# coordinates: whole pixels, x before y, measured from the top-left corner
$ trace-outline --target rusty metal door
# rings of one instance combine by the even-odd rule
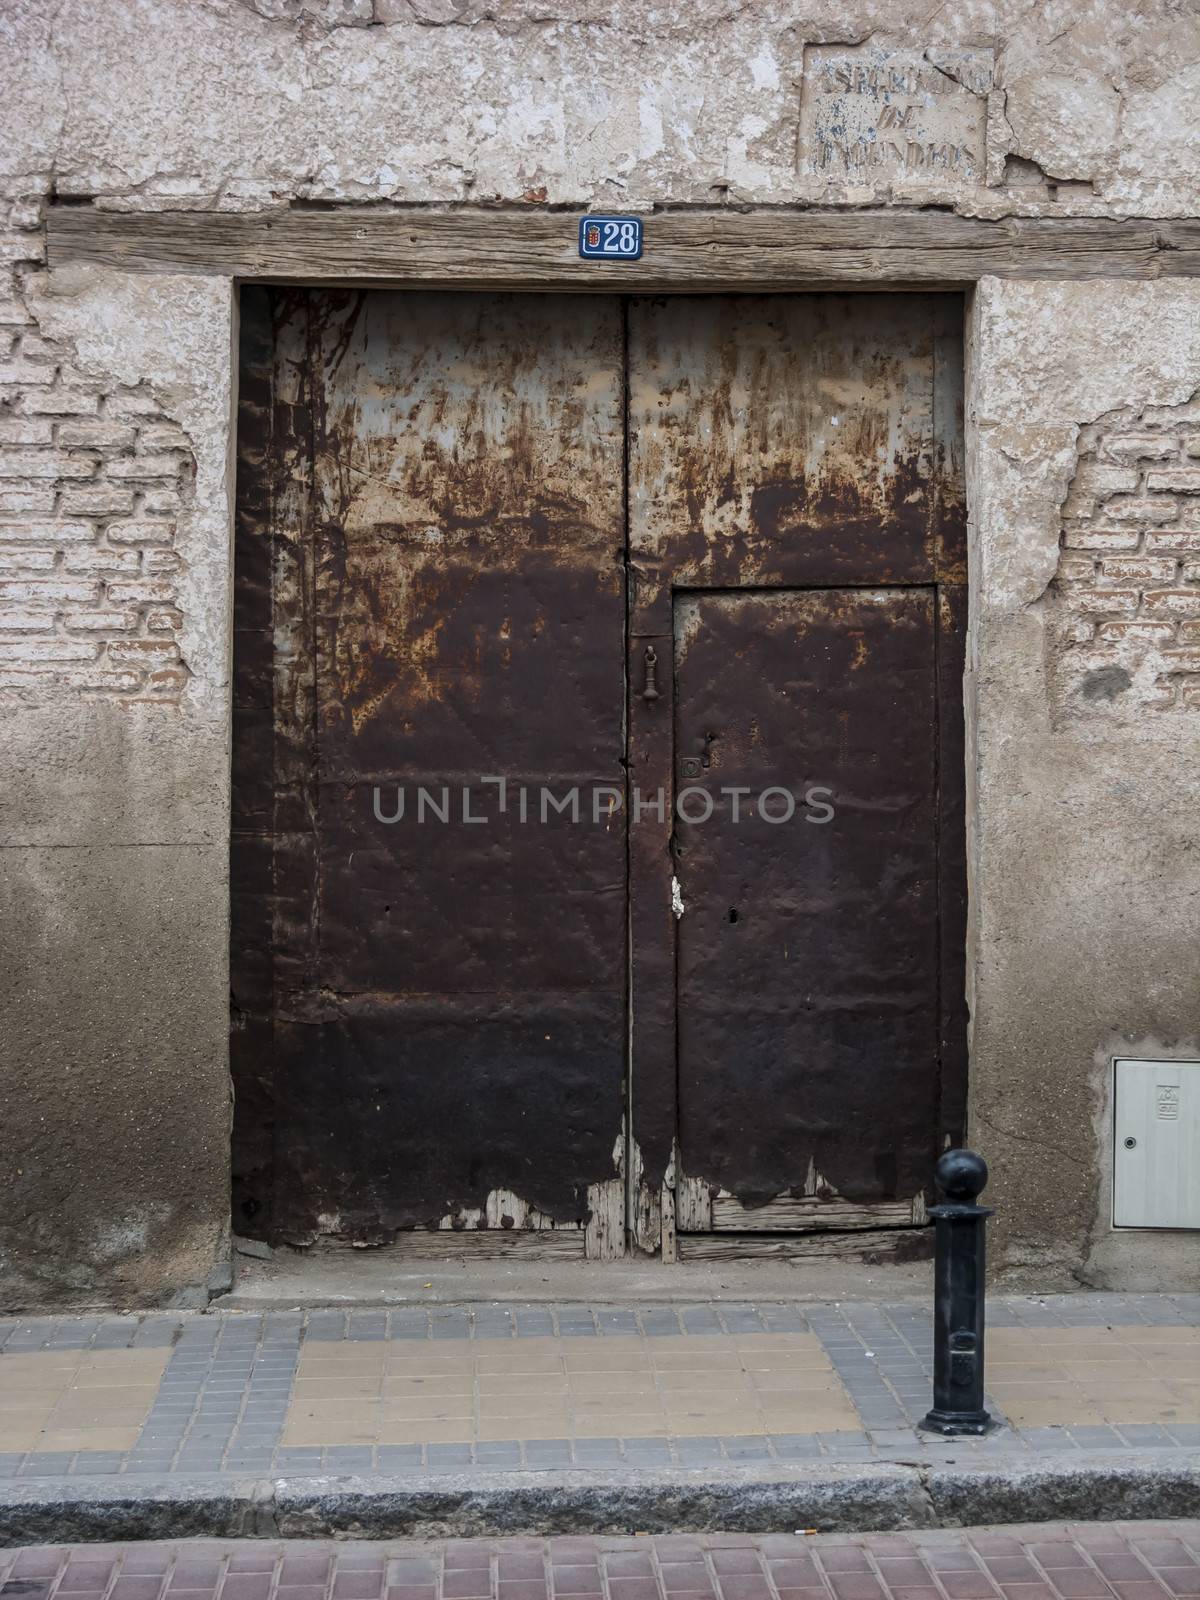
[[[961,650],[964,610],[960,304],[950,296],[824,295],[661,300],[251,289],[243,295],[237,527],[232,934],[235,1226],[270,1240],[428,1241],[454,1230],[462,1247],[612,1256],[626,1245],[696,1254],[715,1238],[743,1251],[796,1230],[888,1227],[921,1219],[921,1184],[941,1143],[960,1134],[964,1078]],[[751,807],[796,805],[794,820],[735,819],[722,787],[747,788]]]
[[[631,828],[633,1108],[631,1139],[639,1243],[689,1255],[788,1253],[790,1232],[879,1230],[923,1221],[925,1181],[940,1147],[960,1134],[965,1073],[962,674],[964,595],[960,305],[948,297],[812,296],[636,301],[630,311],[631,781],[645,794],[665,787],[674,801],[662,816],[646,808]],[[638,695],[636,673],[648,650],[659,664],[658,698]]]
[[[626,1026],[626,849],[623,819],[557,809],[564,796],[619,780],[624,747],[623,321],[621,304],[608,299],[249,290],[244,297],[235,738],[234,932],[235,1225],[245,1233],[302,1243],[324,1234],[372,1243],[455,1229],[498,1251],[536,1236],[540,1247],[604,1257],[624,1250],[622,1143]]]

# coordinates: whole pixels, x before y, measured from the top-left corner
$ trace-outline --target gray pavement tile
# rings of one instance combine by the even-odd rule
[[[1052,1427],[1038,1427],[1020,1430],[1020,1435],[1032,1449],[1043,1452],[1066,1451],[1079,1447],[1071,1432],[1064,1428]]]
[[[672,1308],[652,1308],[641,1311],[639,1319],[643,1333],[649,1337],[679,1336],[683,1331],[677,1311]]]
[[[729,1460],[738,1460],[764,1461],[771,1459],[771,1451],[767,1439],[747,1436],[727,1438],[723,1440],[724,1453]]]
[[[475,1446],[475,1461],[477,1465],[490,1467],[496,1469],[507,1467],[518,1468],[522,1463],[520,1441],[480,1441]]]
[[[596,1315],[597,1326],[601,1335],[607,1334],[621,1336],[631,1336],[639,1332],[635,1310],[630,1309],[598,1311]]]
[[[635,1439],[625,1438],[623,1442],[623,1451],[625,1459],[632,1464],[660,1464],[669,1463],[671,1459],[670,1443],[664,1439]]]
[[[337,1469],[354,1469],[371,1470],[373,1466],[373,1452],[371,1447],[351,1446],[333,1446],[325,1448],[324,1455],[326,1466]]]
[[[1098,1448],[1107,1449],[1120,1448],[1122,1443],[1120,1436],[1113,1427],[1105,1425],[1073,1425],[1068,1430],[1074,1442],[1084,1449],[1093,1449]]]
[[[1168,1447],[1174,1444],[1166,1428],[1157,1424],[1121,1423],[1117,1430],[1127,1444],[1137,1447]]]
[[[25,1458],[18,1471],[19,1477],[46,1476],[62,1476],[67,1474],[74,1456],[75,1452],[30,1452]]]

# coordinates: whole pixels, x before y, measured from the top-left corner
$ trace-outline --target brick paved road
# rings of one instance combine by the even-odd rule
[[[870,1535],[734,1535],[476,1540],[433,1543],[198,1541],[121,1546],[43,1547],[0,1551],[0,1595],[36,1600],[413,1600],[776,1600],[1070,1600],[1187,1600],[1200,1595],[1200,1521],[1189,1522],[1055,1525]]]

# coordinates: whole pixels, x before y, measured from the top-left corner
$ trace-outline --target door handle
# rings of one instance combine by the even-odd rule
[[[647,646],[643,654],[644,682],[640,697],[646,702],[652,702],[660,698],[660,694],[657,683],[657,655],[653,646]]]

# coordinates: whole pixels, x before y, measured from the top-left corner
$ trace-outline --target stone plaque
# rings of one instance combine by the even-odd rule
[[[931,50],[927,52],[868,44],[863,46],[819,45],[805,49],[799,149],[801,177],[825,185],[948,189],[985,182],[987,98],[992,82],[992,53],[984,50]]]

